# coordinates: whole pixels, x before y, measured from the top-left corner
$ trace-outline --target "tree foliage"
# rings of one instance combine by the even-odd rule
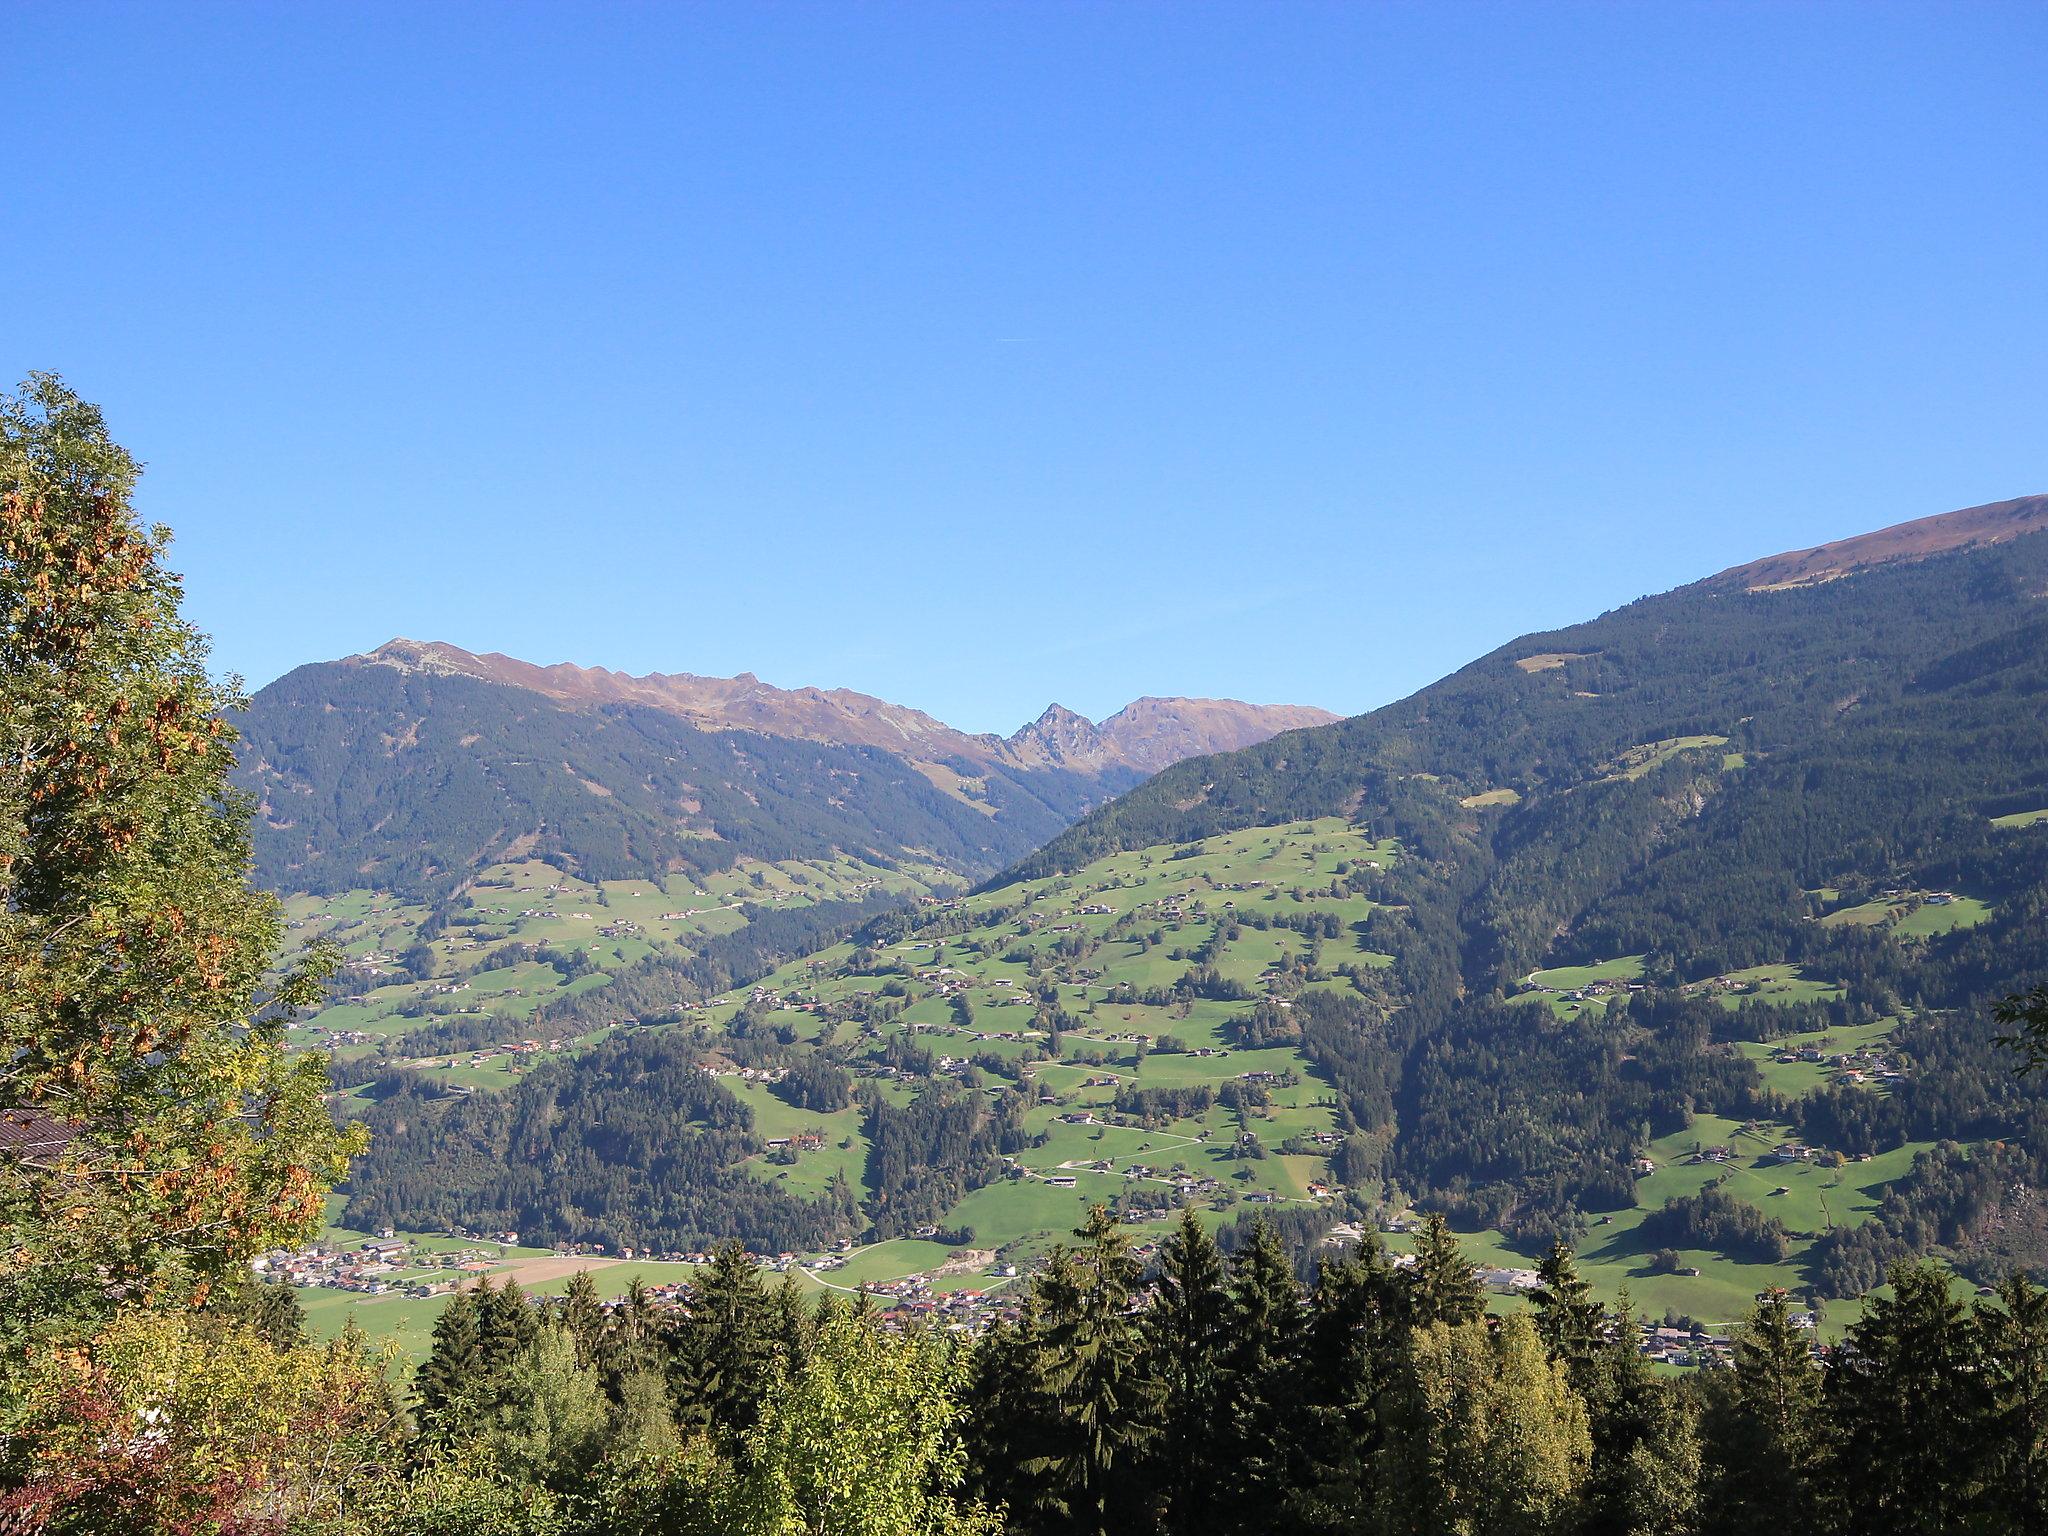
[[[361,1134],[335,1130],[321,1101],[326,1076],[318,1058],[285,1054],[281,1018],[315,999],[326,957],[314,954],[280,976],[271,972],[284,935],[276,901],[249,886],[248,804],[228,791],[236,694],[207,675],[204,642],[179,614],[179,582],[163,563],[168,530],[140,526],[129,505],[139,466],[109,437],[101,414],[52,377],[40,374],[0,403],[0,1111],[9,1131],[0,1159],[0,1339],[16,1342],[67,1318],[107,1311],[120,1299],[186,1300],[241,1272],[255,1252],[308,1233]]]

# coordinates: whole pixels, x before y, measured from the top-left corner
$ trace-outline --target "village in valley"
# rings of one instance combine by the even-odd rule
[[[791,1053],[831,1059],[857,1090],[903,1105],[938,1081],[988,1094],[1026,1089],[1025,1140],[947,1208],[880,1241],[840,1240],[819,1251],[758,1254],[763,1273],[818,1291],[864,1292],[888,1314],[976,1330],[1014,1311],[1020,1280],[1099,1203],[1108,1206],[1144,1257],[1187,1207],[1217,1228],[1301,1210],[1332,1245],[1375,1227],[1399,1260],[1417,1219],[1398,1189],[1348,1163],[1332,1088],[1303,1053],[1289,1014],[1317,991],[1382,1003],[1376,975],[1390,962],[1370,941],[1380,875],[1402,854],[1366,829],[1331,818],[1114,856],[1079,871],[966,898],[861,866],[740,866],[686,896],[650,882],[591,885],[537,864],[488,870],[418,938],[423,912],[359,895],[294,901],[294,921],[344,942],[356,994],[303,1023],[297,1034],[336,1062],[395,1063],[458,1096],[499,1087],[621,1031],[683,1028],[705,1043],[704,1071],[748,1108],[758,1149],[747,1172],[808,1197],[839,1180],[870,1189],[869,1146],[856,1099],[823,1111],[793,1103],[783,1080]],[[416,1349],[443,1297],[478,1278],[514,1276],[543,1297],[582,1264],[615,1296],[636,1278],[665,1304],[684,1304],[688,1277],[712,1247],[629,1239],[521,1248],[521,1233],[406,1235],[347,1233],[270,1262],[326,1315],[351,1306]],[[729,923],[749,901],[801,903],[875,889],[886,878],[915,899],[893,939],[842,942],[732,992],[677,1005],[672,1023],[617,1016],[568,1033],[549,1026],[550,1005],[594,991],[639,957]],[[1739,1180],[1769,1201],[1813,1206],[1820,1221],[1856,1218],[1900,1169],[1802,1146],[1774,1126],[1702,1121],[1637,1162],[1643,1208],[1711,1181]],[[1690,1253],[1654,1272],[1630,1236],[1640,1212],[1598,1219],[1583,1250],[1595,1283],[1630,1288],[1646,1315],[1645,1351],[1674,1365],[1709,1362],[1755,1294],[1782,1283],[1785,1270]],[[1835,1079],[1881,1088],[1900,1069],[1878,1024],[1739,1046],[1795,1088]],[[1642,956],[1529,975],[1516,997],[1564,1016],[1619,1005],[1641,987]],[[1718,978],[1704,987],[1730,1009],[1840,995],[1780,965]],[[1518,1306],[1536,1281],[1531,1259],[1494,1232],[1461,1235],[1497,1305]],[[497,1023],[500,1039],[416,1054],[406,1048],[412,1030],[466,1020]],[[1817,1339],[1843,1322],[1800,1309]]]

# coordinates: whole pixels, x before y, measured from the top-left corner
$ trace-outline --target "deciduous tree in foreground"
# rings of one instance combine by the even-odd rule
[[[189,1301],[245,1269],[254,1252],[307,1234],[358,1140],[335,1129],[322,1102],[325,1072],[317,1056],[286,1057],[280,1016],[314,999],[323,956],[281,977],[271,974],[283,934],[277,902],[249,886],[248,808],[229,791],[236,695],[207,676],[204,642],[179,614],[180,583],[162,562],[168,531],[141,527],[129,504],[139,467],[109,436],[99,412],[47,375],[0,401],[0,1149],[0,1336],[12,1365],[32,1341],[121,1304]]]

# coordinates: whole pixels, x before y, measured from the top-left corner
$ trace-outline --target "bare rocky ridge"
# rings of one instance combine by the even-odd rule
[[[1022,764],[1096,771],[1115,764],[1148,775],[1184,759],[1254,745],[1284,731],[1328,724],[1340,717],[1311,706],[1257,706],[1230,700],[1144,697],[1096,725],[1057,704],[1008,739],[1007,746]]]
[[[398,638],[352,661],[404,670],[467,676],[529,690],[576,708],[626,702],[662,710],[706,730],[734,729],[838,745],[877,747],[916,761],[965,759],[1024,769],[1059,768],[1088,774],[1119,767],[1147,775],[1184,758],[1250,746],[1286,730],[1329,723],[1340,717],[1312,706],[1261,706],[1230,700],[1143,697],[1098,725],[1056,704],[1009,738],[959,731],[920,711],[847,689],[777,688],[747,672],[731,678],[658,673],[641,676],[568,664],[541,666],[497,653],[476,654],[443,642],[420,642]]]
[[[1103,734],[1092,722],[1061,705],[1052,704],[1034,721],[1015,732],[1004,744],[1019,762],[1036,767],[1093,767],[1102,762],[1106,747]]]
[[[1708,580],[1713,585],[1739,586],[1752,592],[1808,586],[1836,579],[1859,569],[1999,543],[2048,528],[2048,496],[2036,495],[1939,514],[1808,549],[1783,553],[1727,570]]]

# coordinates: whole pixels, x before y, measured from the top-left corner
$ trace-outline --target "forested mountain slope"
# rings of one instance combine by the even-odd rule
[[[1904,1077],[1801,1096],[1785,1119],[1809,1141],[1854,1157],[1918,1141],[1990,1139],[2026,1149],[1995,1199],[1961,1200],[1956,1169],[1927,1169],[1924,1186],[1945,1188],[1942,1216],[1900,1211],[1900,1229],[1923,1241],[1939,1225],[2030,1223],[2047,1139],[2038,1093],[2017,1084],[1991,1044],[1986,1002],[2048,971],[2048,815],[2048,704],[2048,501],[2036,498],[1958,514],[1959,536],[1923,521],[1906,537],[1860,541],[1868,559],[1784,557],[1763,566],[1792,573],[1757,591],[1754,566],[1627,606],[1589,623],[1516,641],[1398,704],[1331,727],[1287,734],[1238,753],[1183,762],[1079,823],[993,885],[1046,877],[1116,852],[1337,814],[1411,850],[1388,894],[1408,910],[1388,935],[1405,1061],[1398,1130],[1405,1176],[1489,1222],[1547,1224],[1624,1198],[1636,1147],[1617,1109],[1587,1138],[1568,1129],[1586,1111],[1585,1078],[1602,1058],[1626,1079],[1674,1038],[1652,1024],[1663,1002],[1764,967],[1797,967],[1826,986],[1787,1007],[1740,1009],[1696,1046],[1775,1036],[1807,1022],[1897,1021],[1889,1040],[1915,1063]],[[1626,958],[1635,990],[1554,1030],[1531,1030],[1525,979],[1540,967],[1593,966]],[[1764,1107],[1728,1086],[1722,1104],[1745,1117]],[[1979,1158],[1970,1177],[1998,1183]]]
[[[334,664],[299,669],[256,695],[244,723],[243,781],[258,794],[257,877],[272,889],[325,892],[357,887],[430,894],[494,861],[531,854],[595,881],[716,871],[744,856],[765,860],[828,857],[836,850],[883,864],[907,855],[960,872],[984,869],[1064,825],[1104,792],[1104,785],[1069,773],[986,774],[979,804],[944,791],[906,760],[875,747],[834,745],[742,731],[702,729],[664,711],[633,703],[574,710],[530,691],[458,675]]]
[[[1300,816],[1345,813],[1442,840],[1469,891],[1457,908],[1464,983],[1484,993],[1542,961],[1655,948],[1680,931],[1695,970],[1752,962],[1800,927],[1801,893],[1850,877],[1999,875],[2016,846],[1991,819],[2048,802],[2048,727],[2040,704],[2048,678],[2048,538],[2036,533],[2006,545],[1873,569],[1815,586],[1755,593],[1719,578],[1633,604],[1582,626],[1518,640],[1400,703],[1323,730],[1289,733],[1235,754],[1183,762],[1069,830],[1012,872],[1012,879],[1069,868],[1102,853]]]
[[[1140,1226],[1190,1202],[1228,1216],[1270,1206],[1303,1233],[1421,1202],[1525,1254],[1559,1233],[1579,1238],[1596,1273],[1677,1306],[1684,1295],[1731,1304],[1769,1282],[1849,1297],[1878,1282],[1889,1257],[1940,1248],[1979,1276],[2048,1263],[2048,1112],[1995,1044],[1987,1003],[2048,971],[2048,543],[2038,499],[1779,561],[1763,591],[1745,568],[1498,651],[1411,698],[1367,716],[1175,766],[1093,814],[973,897],[876,920],[855,939],[783,967],[753,992],[687,1007],[667,1049],[728,1076],[748,1065],[809,1086],[741,1094],[766,1124],[819,1128],[821,1150],[776,1171],[743,1135],[693,1176],[689,1215],[651,1225],[625,1196],[637,1175],[599,1126],[538,1113],[559,1098],[683,1132],[687,1114],[636,1099],[621,1047],[547,1067],[508,1109],[466,1106],[449,1141],[434,1125],[435,1063],[391,1078],[377,1116],[396,1117],[356,1183],[360,1212],[390,1221],[518,1216],[537,1231],[665,1245],[714,1234],[724,1179],[764,1179],[807,1200],[741,1235],[895,1234],[907,1209],[935,1232],[1027,1250],[1070,1222],[1092,1179]],[[506,1184],[521,1124],[543,1125],[560,1184]],[[706,1103],[699,1118],[714,1132],[732,1111]],[[1705,1268],[1704,1291],[1665,1279]]]
[[[1327,713],[1213,701],[1145,700],[1089,731],[1090,748],[1059,754],[956,731],[918,712],[845,690],[778,690],[751,678],[633,677],[600,669],[542,667],[445,645],[395,641],[366,656],[303,667],[258,692],[243,723],[240,782],[258,797],[258,877],[273,890],[329,893],[359,887],[434,897],[489,863],[534,855],[592,881],[718,872],[742,857],[770,861],[848,856],[884,865],[903,859],[979,876],[1018,856],[1166,760],[1249,741]]]

